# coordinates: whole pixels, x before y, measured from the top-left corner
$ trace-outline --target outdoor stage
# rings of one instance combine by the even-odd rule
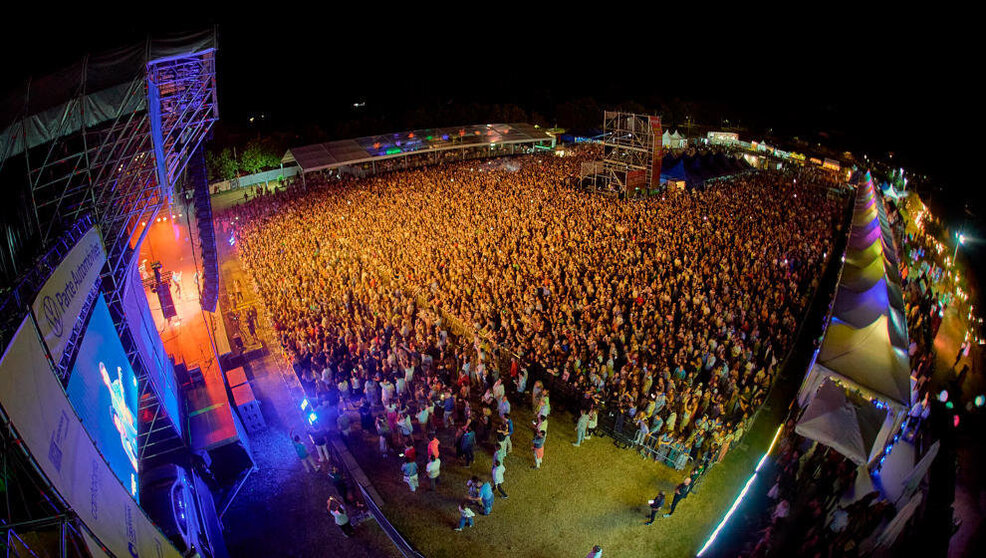
[[[177,315],[169,321],[164,320],[158,295],[150,288],[145,286],[147,299],[167,353],[174,359],[176,365],[184,364],[189,371],[200,367],[204,384],[187,390],[189,426],[191,444],[194,451],[202,451],[216,448],[239,438],[228,400],[221,368],[217,356],[229,351],[229,345],[222,321],[201,309],[198,287],[195,283],[196,268],[186,215],[172,217],[169,213],[150,227],[140,255],[140,262],[145,262],[149,271],[152,262],[161,262],[163,274],[170,279],[173,272],[179,273],[180,280],[170,288]]]

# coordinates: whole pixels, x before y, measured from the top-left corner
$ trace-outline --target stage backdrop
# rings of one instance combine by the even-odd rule
[[[114,474],[83,427],[59,381],[50,368],[38,332],[30,318],[25,318],[0,361],[0,406],[17,435],[54,488],[98,539],[114,555],[118,557],[180,558],[180,553],[146,516]]]

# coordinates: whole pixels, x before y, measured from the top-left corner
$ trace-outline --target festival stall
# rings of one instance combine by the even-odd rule
[[[912,399],[907,327],[895,250],[883,203],[877,197],[871,178],[868,172],[860,182],[842,271],[828,327],[799,393],[799,403],[805,410],[796,428],[799,433],[835,449],[857,463],[871,465],[885,454],[885,448],[904,421]],[[839,424],[857,434],[848,439],[833,439],[834,426]],[[870,407],[862,410],[859,401],[867,401]]]

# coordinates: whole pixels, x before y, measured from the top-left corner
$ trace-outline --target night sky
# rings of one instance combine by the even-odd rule
[[[537,13],[504,7],[487,18],[461,16],[454,22],[438,17],[393,13],[384,8],[311,14],[301,7],[267,6],[259,13],[191,22],[169,16],[57,21],[5,30],[0,39],[6,71],[0,79],[0,91],[29,74],[46,72],[77,59],[81,52],[107,49],[151,32],[220,24],[219,80],[222,127],[242,129],[250,115],[264,113],[272,130],[302,132],[309,123],[331,129],[333,123],[362,117],[375,119],[381,131],[408,111],[458,103],[515,104],[551,119],[555,107],[568,100],[591,96],[603,106],[633,100],[648,108],[678,98],[703,107],[707,125],[728,119],[760,132],[771,129],[776,133],[883,158],[894,151],[894,163],[930,176],[932,186],[946,191],[933,193],[957,216],[965,202],[975,214],[979,184],[969,162],[977,160],[976,130],[984,130],[978,82],[979,67],[970,19],[947,13],[866,14],[818,8],[800,14],[758,6],[723,16],[712,5],[689,14],[660,10],[631,17],[579,7],[581,23],[568,22],[576,5],[552,5]],[[368,103],[361,113],[351,107],[357,100]],[[622,31],[631,38],[612,40]]]

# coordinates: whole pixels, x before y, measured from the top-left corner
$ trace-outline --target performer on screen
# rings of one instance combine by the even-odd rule
[[[99,369],[104,384],[109,390],[111,397],[111,415],[115,426],[121,437],[121,443],[135,471],[138,470],[136,439],[137,435],[135,417],[127,405],[125,389],[123,385],[122,368],[117,366],[117,378],[111,381],[109,374],[104,363],[99,361]]]

